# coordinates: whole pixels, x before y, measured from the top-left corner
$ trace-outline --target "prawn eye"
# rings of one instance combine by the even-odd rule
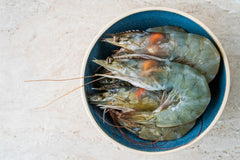
[[[115,60],[110,56],[109,57],[108,56],[106,60],[108,64],[110,64]]]
[[[114,43],[115,42],[119,42],[120,41],[120,37],[115,35],[116,36],[113,36]]]

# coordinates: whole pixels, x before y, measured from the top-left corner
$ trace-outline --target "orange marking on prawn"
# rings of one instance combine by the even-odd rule
[[[157,42],[157,41],[161,41],[164,37],[163,34],[159,33],[154,33],[156,34],[152,34],[150,38],[150,44],[153,44]]]
[[[149,44],[148,51],[150,54],[156,54],[158,49],[157,42],[161,41],[161,39],[162,41],[164,37],[163,34],[159,33],[155,33],[151,35],[149,40]]]
[[[143,64],[142,68],[142,72],[140,74],[143,76],[147,76],[151,73],[157,71],[158,71],[157,65],[158,67],[158,62],[154,60],[146,60]]]
[[[144,71],[146,71],[153,67],[157,66],[158,62],[157,64],[157,61],[153,60],[148,60],[144,62],[142,69]]]
[[[112,105],[113,105],[113,101],[110,101],[109,104]]]
[[[136,98],[139,99],[140,99],[143,94],[146,90],[142,88],[139,88],[135,93]]]

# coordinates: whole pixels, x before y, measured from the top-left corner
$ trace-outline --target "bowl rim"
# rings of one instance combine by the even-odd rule
[[[143,7],[145,8],[134,9],[115,18],[102,28],[99,32],[94,38],[91,42],[85,54],[84,58],[82,62],[82,66],[80,75],[83,77],[85,72],[87,61],[92,49],[97,41],[107,29],[108,29],[114,24],[120,20],[127,17],[128,16],[137,13],[148,11],[165,11],[174,13],[185,17],[191,20],[196,23],[204,29],[212,38],[215,42],[218,47],[219,47],[220,53],[222,56],[226,74],[226,87],[223,100],[220,108],[217,114],[209,126],[197,137],[190,142],[184,145],[170,150],[164,151],[155,152],[143,151],[128,147],[116,141],[104,132],[101,128],[97,123],[92,115],[87,102],[84,87],[80,88],[81,96],[83,100],[84,107],[87,113],[90,118],[92,123],[104,137],[108,140],[113,143],[115,143],[135,153],[137,151],[138,153],[151,154],[151,155],[156,154],[163,154],[170,153],[184,149],[198,141],[207,134],[216,123],[220,117],[225,107],[229,95],[230,87],[230,70],[228,61],[227,56],[220,42],[213,32],[209,29],[206,25],[196,18],[182,11],[176,9],[164,7]],[[84,79],[80,79],[80,84],[84,84]]]

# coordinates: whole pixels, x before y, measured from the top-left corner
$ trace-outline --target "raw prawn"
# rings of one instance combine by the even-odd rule
[[[170,127],[182,125],[193,121],[199,117],[203,113],[207,106],[210,101],[211,96],[210,91],[208,85],[204,76],[194,69],[186,65],[181,64],[172,62],[160,62],[152,60],[136,60],[123,59],[119,60],[115,60],[110,64],[103,60],[94,60],[94,62],[102,66],[108,70],[112,73],[112,75],[106,74],[98,75],[110,78],[116,78],[130,83],[134,86],[138,87],[143,88],[150,91],[157,91],[164,90],[169,92],[167,97],[164,102],[153,111],[152,112],[146,111],[141,111],[125,112],[118,115],[123,119],[136,123],[143,124],[155,125],[158,127]]]
[[[130,111],[153,111],[159,106],[160,106],[163,100],[167,93],[159,91],[158,92],[148,91],[142,88],[132,87],[122,87],[120,88],[116,88],[110,89],[106,92],[94,94],[89,96],[88,99],[90,103],[95,104],[102,107],[103,108],[118,108],[118,110],[122,110],[123,112]]]
[[[172,33],[167,31],[165,31],[159,28],[149,29],[143,32],[138,31],[134,31],[112,34],[112,38],[104,38],[103,41],[122,47],[126,50],[131,51],[131,53],[140,54],[147,54],[169,60],[170,61],[178,62],[189,65],[194,68],[198,70],[201,74],[205,75],[207,82],[209,82],[214,79],[218,71],[220,61],[220,57],[218,51],[215,47],[210,40],[205,37],[198,35],[190,33],[185,33],[182,31]],[[146,32],[149,31],[158,31],[158,30],[166,33],[152,32]]]
[[[174,140],[182,137],[183,136],[192,129],[196,122],[196,121],[191,122],[186,124],[174,127],[165,128],[163,127],[158,127],[154,125],[149,125],[133,123],[117,118],[118,123],[120,124],[129,131],[135,134],[140,138],[147,140],[154,141],[165,141]]]

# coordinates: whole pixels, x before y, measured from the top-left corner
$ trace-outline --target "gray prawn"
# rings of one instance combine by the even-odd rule
[[[92,95],[88,97],[89,102],[96,105],[105,110],[104,115],[109,108],[114,114],[114,117],[117,121],[122,126],[129,131],[135,134],[140,138],[147,140],[154,141],[165,141],[177,139],[183,136],[195,125],[195,121],[182,125],[175,127],[158,127],[154,125],[143,124],[135,123],[129,121],[118,116],[122,113],[119,112],[145,111],[153,111],[162,104],[167,96],[167,92],[157,91],[159,92],[148,91],[142,88],[139,88],[127,85],[128,86],[124,86],[127,82],[120,81],[120,80],[102,79],[100,83],[103,85],[101,88],[106,88],[106,83],[108,88],[110,83],[117,83],[119,88],[115,88],[115,85],[112,85],[112,88],[107,90],[107,92],[99,93]]]
[[[203,113],[207,106],[210,101],[211,96],[209,88],[207,83],[205,77],[196,70],[186,65],[181,64],[172,62],[160,62],[152,60],[137,60],[122,59],[113,61],[110,65],[104,60],[94,60],[94,62],[102,66],[108,70],[113,74],[111,75],[103,75],[99,74],[99,76],[102,76],[110,78],[116,78],[130,83],[134,86],[138,87],[143,88],[150,91],[155,91],[164,90],[169,92],[167,97],[164,102],[153,111],[152,112],[146,111],[138,111],[126,112],[119,114],[120,118],[136,123],[143,124],[155,125],[158,127],[172,127],[182,125],[193,121],[199,117]]]
[[[171,29],[162,29],[161,27],[157,27],[143,32],[137,31],[127,32],[112,34],[112,38],[104,38],[103,41],[119,46],[125,49],[125,51],[130,51],[130,53],[138,54],[138,58],[140,54],[147,54],[171,61],[178,62],[188,65],[198,70],[202,74],[206,77],[207,82],[212,81],[216,75],[218,71],[220,62],[220,56],[218,51],[215,47],[210,40],[205,37],[198,35],[190,33],[186,33],[182,30],[175,29],[173,33],[174,27]]]
[[[180,138],[190,131],[194,126],[196,122],[196,121],[191,122],[186,124],[174,127],[158,127],[154,125],[142,124],[134,123],[124,120],[123,120],[120,118],[116,118],[119,124],[120,124],[126,128],[129,131],[135,134],[140,138],[147,140],[154,141],[165,141],[174,140]],[[118,113],[115,113],[115,115],[118,115]]]
[[[157,91],[148,91],[142,88],[134,87],[133,86],[129,87],[124,87],[116,88],[112,85],[114,88],[110,89],[109,88],[106,92],[94,94],[95,95],[89,95],[88,100],[90,103],[95,104],[98,106],[101,106],[101,108],[105,109],[112,108],[120,110],[124,112],[129,111],[154,111],[157,107],[161,105],[167,95],[167,92]],[[100,88],[105,88],[104,86]]]

